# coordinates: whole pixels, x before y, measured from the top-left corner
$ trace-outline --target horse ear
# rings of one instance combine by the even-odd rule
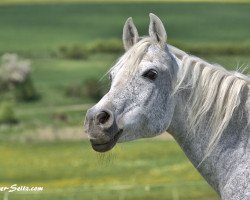
[[[164,47],[167,39],[167,34],[165,30],[164,26],[161,20],[155,15],[151,13],[149,15],[150,19],[149,32],[149,36],[153,38],[153,39],[159,43],[160,43],[160,45]]]
[[[127,19],[123,28],[123,44],[126,51],[130,49],[134,44],[138,42],[139,37],[138,32],[133,22],[132,17],[131,17]]]

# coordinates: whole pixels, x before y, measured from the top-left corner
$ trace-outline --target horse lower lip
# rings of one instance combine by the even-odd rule
[[[91,144],[93,149],[98,152],[105,152],[110,150],[114,147],[118,140],[123,130],[121,130],[116,133],[118,134],[115,134],[115,135],[111,140],[107,142],[102,144],[99,144],[95,143],[92,139]]]

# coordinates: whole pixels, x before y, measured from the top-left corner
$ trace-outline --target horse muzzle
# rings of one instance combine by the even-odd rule
[[[93,149],[98,152],[105,152],[110,150],[114,147],[122,133],[122,129],[119,129],[115,121],[115,119],[114,115],[112,111],[108,109],[97,109],[94,107],[90,109],[87,112],[84,125],[86,133],[89,135],[90,141]]]

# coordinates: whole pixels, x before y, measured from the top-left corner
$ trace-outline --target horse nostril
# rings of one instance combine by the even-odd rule
[[[106,112],[106,111],[102,111],[97,115],[97,119],[98,123],[103,124],[104,124],[108,121],[110,117],[109,113]]]

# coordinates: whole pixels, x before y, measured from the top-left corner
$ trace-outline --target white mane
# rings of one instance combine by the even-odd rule
[[[170,52],[174,54],[182,63],[179,70],[177,78],[177,82],[174,93],[177,93],[184,90],[188,90],[192,92],[186,102],[186,106],[188,106],[190,111],[188,119],[190,123],[190,130],[195,131],[193,130],[199,131],[200,128],[211,133],[210,141],[207,148],[207,155],[209,155],[218,142],[233,116],[234,112],[238,109],[242,102],[242,98],[249,93],[247,93],[250,88],[250,77],[237,72],[230,72],[218,65],[213,65],[201,59],[194,56],[191,56],[175,47],[169,46]],[[250,122],[250,118],[249,114],[245,114],[247,118],[247,122],[246,129]],[[245,111],[241,110],[242,117]]]

